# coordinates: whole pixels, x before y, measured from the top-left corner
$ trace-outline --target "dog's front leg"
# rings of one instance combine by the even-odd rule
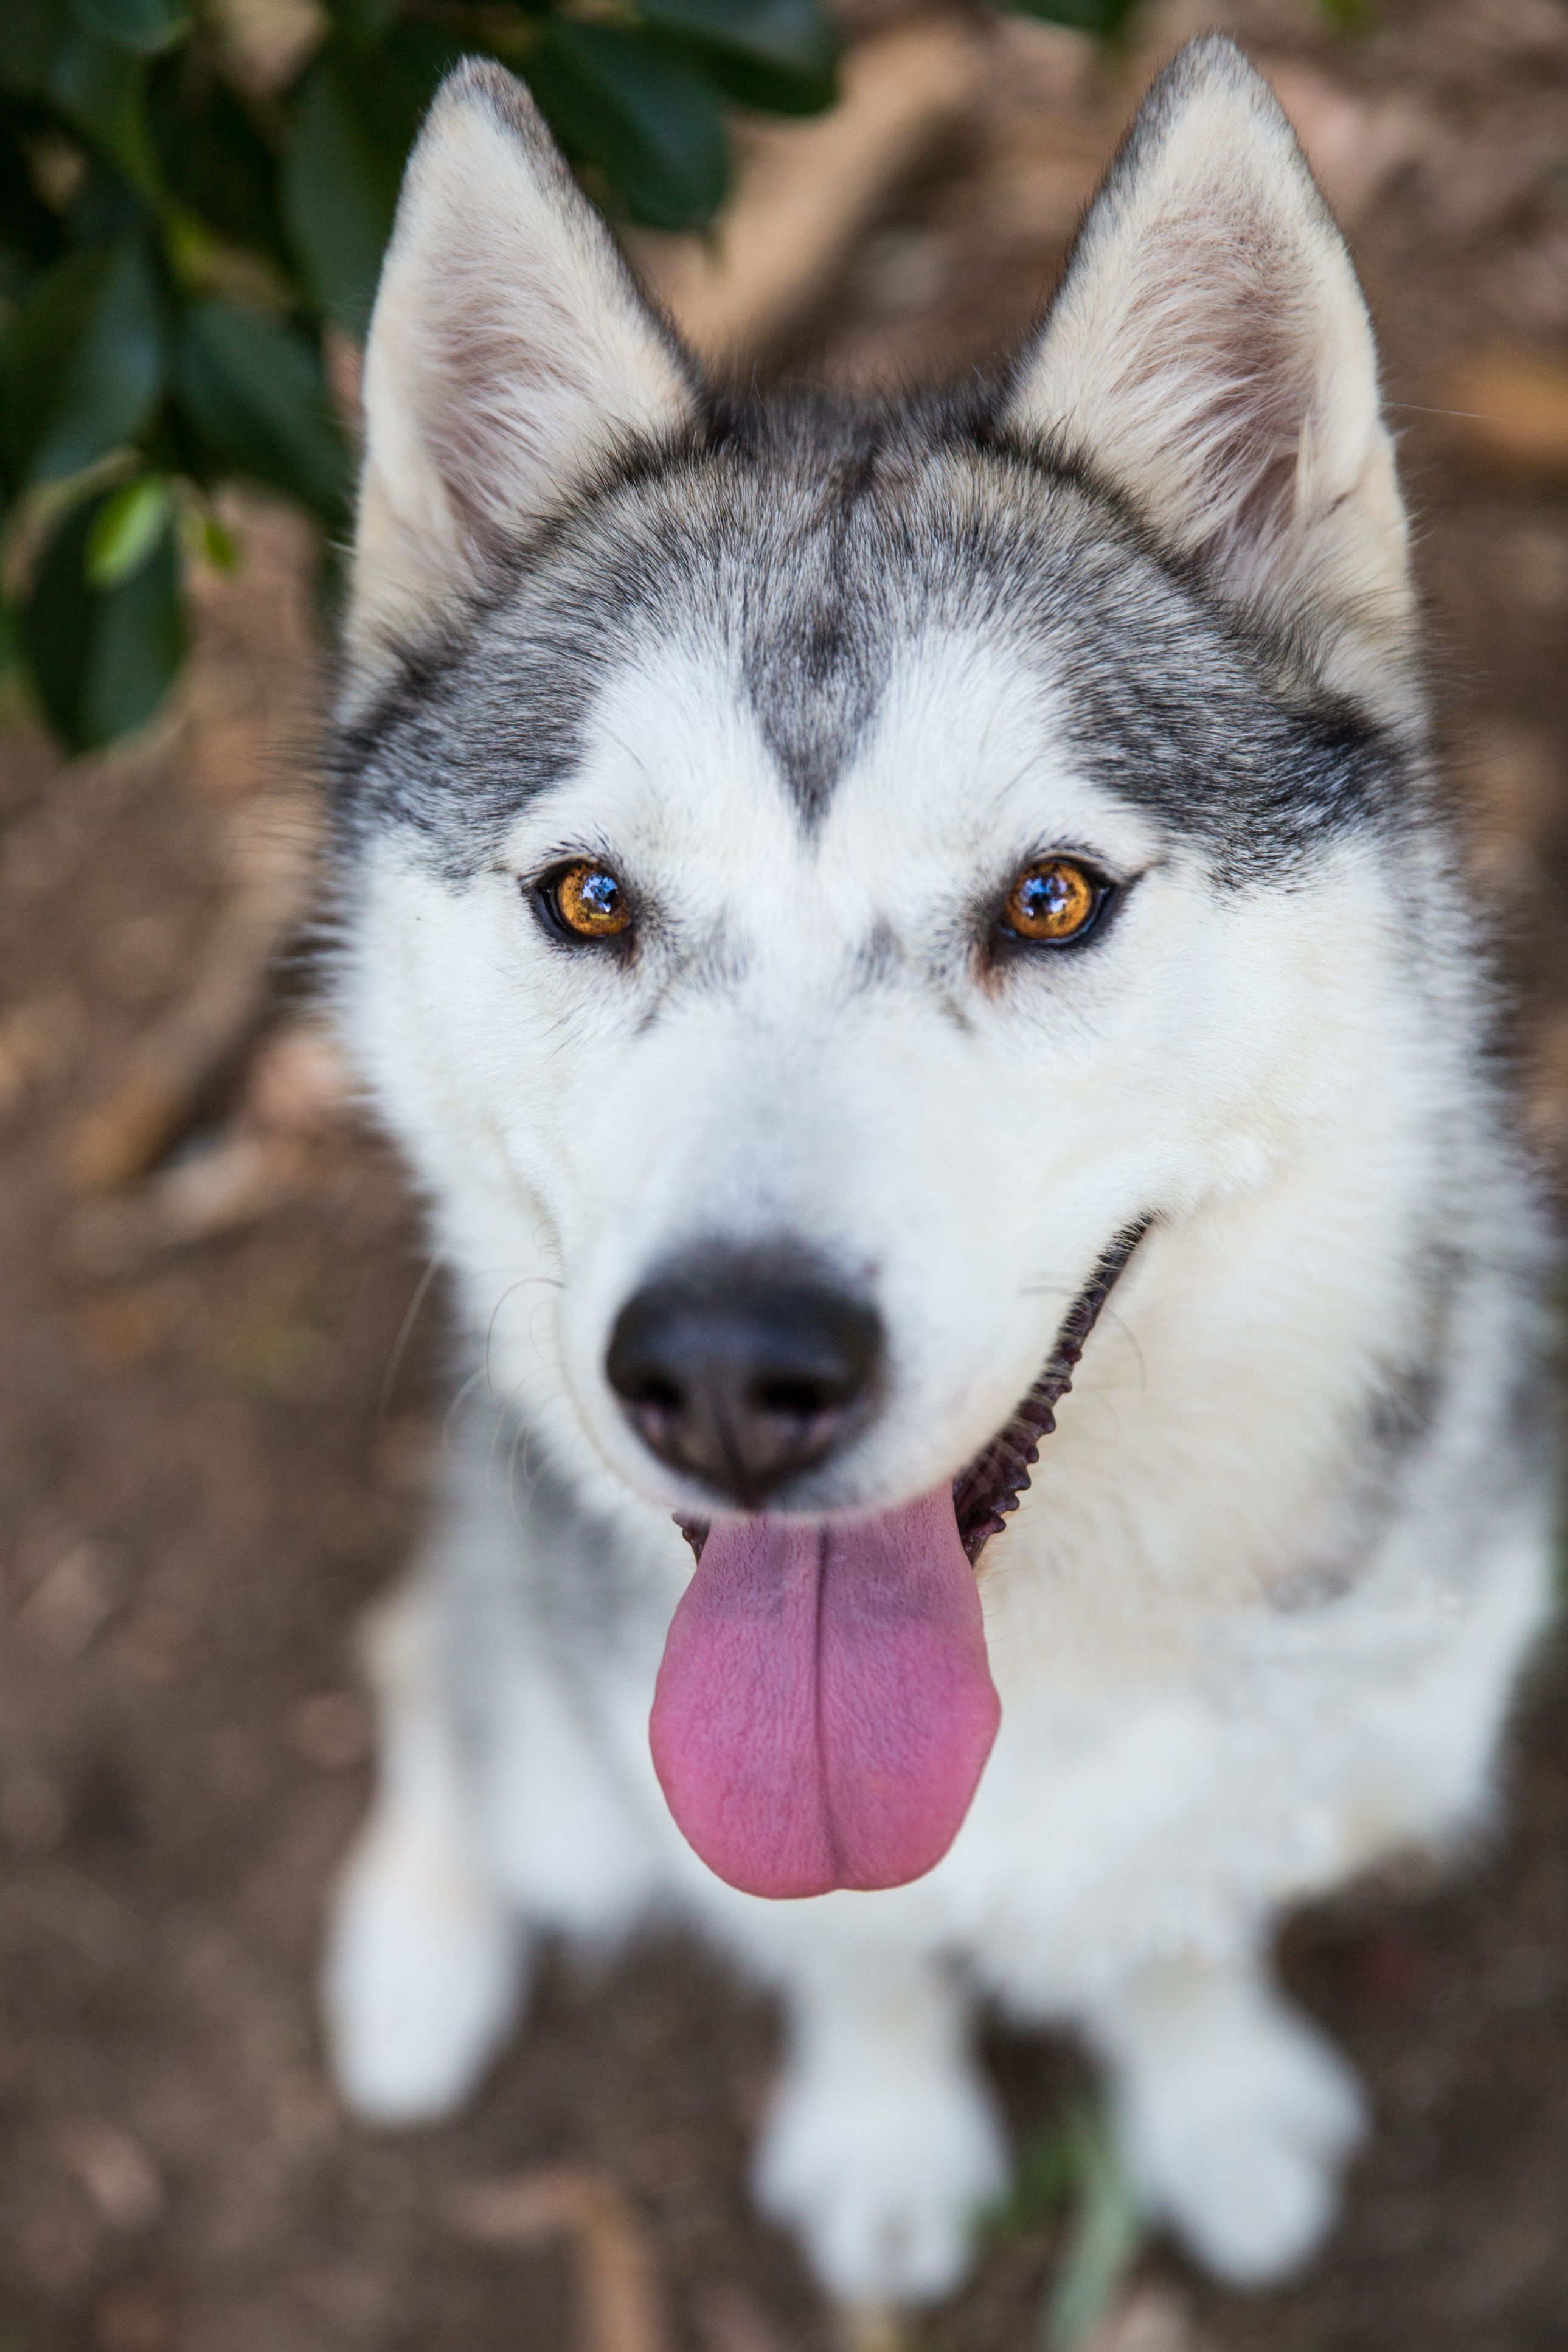
[[[764,2209],[796,2230],[824,2285],[847,2304],[890,2305],[931,2300],[947,2291],[963,2273],[973,2220],[1005,2185],[1006,2168],[1002,2133],[969,2051],[965,1999],[940,1967],[890,1953],[854,1949],[816,1954],[784,1978],[791,2035],[786,2063],[759,2151],[755,2186]]]
[[[1340,2170],[1364,2127],[1363,2101],[1352,2074],[1329,2043],[1275,1991],[1260,1961],[1214,1965],[1190,1959],[1144,1970],[1100,2008],[1089,2030],[1111,2064],[1115,2108],[1125,2162],[1152,2212],[1168,2221],[1206,2268],[1235,2283],[1256,2286],[1293,2270],[1313,2251],[1332,2221]]]
[[[368,1649],[380,1722],[378,1784],[371,1815],[349,1859],[334,1900],[323,1989],[330,2055],[340,2085],[353,2107],[375,2121],[396,2124],[426,2121],[453,2108],[474,2082],[510,2021],[521,1990],[522,1930],[482,1866],[474,1833],[475,1804],[444,1698],[434,1591],[416,1580],[379,1617]]]

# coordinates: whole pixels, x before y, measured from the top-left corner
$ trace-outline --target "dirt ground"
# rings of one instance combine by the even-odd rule
[[[403,2140],[347,2123],[323,2076],[311,1994],[325,1887],[366,1801],[368,1727],[353,1678],[353,1628],[416,1539],[446,1400],[439,1300],[427,1297],[398,1346],[424,1271],[416,1211],[386,1150],[312,1097],[310,1070],[277,1055],[246,1098],[282,1087],[297,1145],[273,1211],[199,1245],[167,1249],[72,1193],[82,1129],[236,917],[225,877],[256,826],[300,822],[287,745],[307,740],[311,642],[288,530],[261,525],[239,583],[209,594],[204,653],[177,721],[124,756],[65,769],[24,729],[0,740],[0,1552],[8,1628],[0,1677],[0,2352],[554,2352],[574,2340],[574,2274],[563,2243],[468,2244],[455,2217],[463,2187],[557,2159],[597,2168],[649,2229],[675,2352],[827,2352],[829,2322],[790,2247],[750,2213],[742,2180],[774,2045],[770,2012],[699,1952],[668,1937],[602,1966],[551,1959],[528,2021],[475,2105],[449,2128]],[[1349,222],[1382,333],[1433,620],[1434,669],[1457,772],[1479,816],[1478,866],[1521,978],[1539,1133],[1555,1158],[1568,1115],[1567,478],[1504,463],[1458,409],[1477,356],[1522,348],[1568,355],[1568,12],[1555,0],[1382,0],[1365,34],[1338,36],[1304,0],[1146,19],[1163,41],[1216,17],[1241,29],[1280,77]],[[1289,1929],[1286,1973],[1366,2074],[1378,2122],[1331,2248],[1297,2287],[1261,2297],[1217,2293],[1157,2244],[1146,2258],[1218,2352],[1542,2352],[1568,2342],[1568,1671],[1560,1643],[1541,1663],[1521,1710],[1499,1834],[1452,1874],[1360,1890]],[[989,352],[1028,314],[1058,267],[1075,210],[1125,117],[1139,70],[1021,26],[1000,42],[979,122],[871,236],[799,362],[858,382],[916,377]],[[1026,2352],[1058,2245],[1026,2215],[982,2255],[972,2286],[919,2336],[926,2352]],[[1086,2078],[1072,2051],[997,2035],[990,2056],[1021,2147],[1039,2140]]]

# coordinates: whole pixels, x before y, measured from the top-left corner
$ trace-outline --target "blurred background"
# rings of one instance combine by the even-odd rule
[[[363,1118],[312,996],[320,800],[311,755],[353,436],[357,343],[408,130],[446,57],[481,45],[521,62],[664,300],[715,366],[871,387],[944,376],[1005,350],[1054,283],[1078,215],[1152,68],[1193,31],[1231,28],[1271,77],[1354,247],[1379,327],[1430,617],[1433,682],[1481,895],[1507,956],[1533,1128],[1555,1182],[1568,1139],[1568,10],[1560,0],[1066,0],[1039,9],[729,0],[615,6],[222,1],[9,0],[0,46],[0,483],[7,498],[0,774],[0,2352],[829,2352],[834,2329],[792,2250],[749,2210],[744,2162],[775,2048],[771,2011],[673,1937],[601,1964],[552,1958],[525,2029],[460,2122],[406,2140],[352,2126],[322,2075],[312,1995],[325,1887],[367,1799],[371,1727],[354,1670],[354,1626],[415,1540],[443,1434],[449,1343],[407,1187]],[[1377,2122],[1331,2247],[1299,2286],[1262,2297],[1221,2294],[1142,2231],[1102,2155],[1088,2069],[1070,2048],[994,2034],[990,2055],[1020,2153],[1020,2181],[960,2299],[910,2332],[919,2352],[1543,2352],[1568,2340],[1568,1679],[1559,1646],[1542,1660],[1522,1701],[1499,1831],[1449,1875],[1412,1869],[1291,1924],[1282,1965],[1370,2081]]]

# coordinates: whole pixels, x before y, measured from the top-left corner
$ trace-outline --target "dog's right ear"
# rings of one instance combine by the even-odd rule
[[[452,72],[437,94],[409,162],[372,320],[363,376],[365,442],[346,640],[353,691],[371,691],[398,651],[428,638],[448,613],[485,584],[503,551],[569,505],[628,446],[677,436],[697,413],[691,378],[680,352],[645,300],[605,227],[575,185],[528,92],[500,67],[472,60]]]
[[[1413,604],[1405,520],[1379,392],[1371,327],[1349,256],[1270,89],[1227,38],[1211,35],[1191,44],[1156,82],[1087,218],[1060,291],[1015,382],[1005,420],[1011,432],[1087,467],[1121,494],[1221,601],[1267,625],[1330,684],[1400,719],[1413,708],[1409,658]]]

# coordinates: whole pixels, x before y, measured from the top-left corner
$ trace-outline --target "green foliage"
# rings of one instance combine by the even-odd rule
[[[1011,2190],[988,2224],[987,2235],[995,2243],[1037,2243],[1055,2257],[1050,2285],[1037,2334],[1036,2352],[1079,2352],[1105,2317],[1143,2245],[1148,2227],[1122,2166],[1107,2122],[1094,2108],[1081,2104],[1030,2139],[1022,2149]]]
[[[173,504],[170,485],[161,476],[140,475],[110,495],[97,509],[86,539],[84,567],[89,586],[100,591],[116,588],[135,575],[161,544],[167,532]]]
[[[1137,0],[1004,0],[1004,4],[1014,11],[1046,22],[1092,34],[1105,40],[1113,40],[1121,33],[1135,10]]]
[[[145,240],[133,230],[109,242],[80,246],[38,276],[17,306],[7,336],[1,417],[6,476],[21,487],[60,479],[83,470],[120,445],[136,439],[158,404],[166,376],[166,331],[161,291]]]
[[[1102,2322],[1143,2243],[1147,2226],[1107,2125],[1100,2116],[1086,2111],[1070,2119],[1071,2165],[1078,2189],[1073,2219],[1039,2335],[1040,2352],[1078,2352]]]
[[[572,163],[597,166],[638,219],[666,229],[698,228],[713,215],[725,192],[726,144],[718,93],[699,65],[677,52],[655,32],[559,17],[548,26],[530,62],[530,86],[552,121]]]
[[[235,70],[214,0],[0,0],[0,551],[8,601],[0,610],[0,669],[18,659],[41,709],[70,749],[95,747],[142,722],[176,671],[185,641],[182,574],[192,561],[231,565],[237,551],[212,513],[211,493],[226,480],[247,482],[294,499],[319,520],[329,549],[349,527],[353,457],[325,383],[324,337],[363,338],[407,151],[439,79],[460,55],[488,53],[524,74],[573,163],[610,211],[668,229],[702,228],[724,199],[728,166],[727,107],[808,114],[833,102],[838,50],[826,0],[324,0],[322,38],[264,94]],[[1023,13],[1112,38],[1137,0],[1001,0]],[[1366,0],[1322,0],[1343,18]]]
[[[119,492],[100,490],[69,506],[38,559],[20,630],[23,654],[44,713],[63,740],[76,750],[96,749],[143,722],[154,711],[184,657],[186,638],[175,537],[168,505],[139,561],[129,566],[116,547],[110,510]],[[100,587],[91,576],[107,556],[121,558],[114,576]]]
[[[461,55],[491,54],[526,76],[569,155],[612,212],[671,229],[705,226],[723,199],[728,169],[727,106],[808,113],[833,100],[837,44],[821,0],[330,0],[323,37],[282,86],[260,95],[236,72],[214,9],[200,0],[6,0],[0,50],[0,484],[7,587],[0,660],[18,659],[47,721],[72,751],[101,746],[149,718],[178,669],[186,640],[183,576],[191,562],[229,566],[237,554],[210,506],[224,481],[245,481],[296,500],[340,543],[350,526],[353,457],[325,383],[324,337],[363,337],[407,151],[440,78]]]

